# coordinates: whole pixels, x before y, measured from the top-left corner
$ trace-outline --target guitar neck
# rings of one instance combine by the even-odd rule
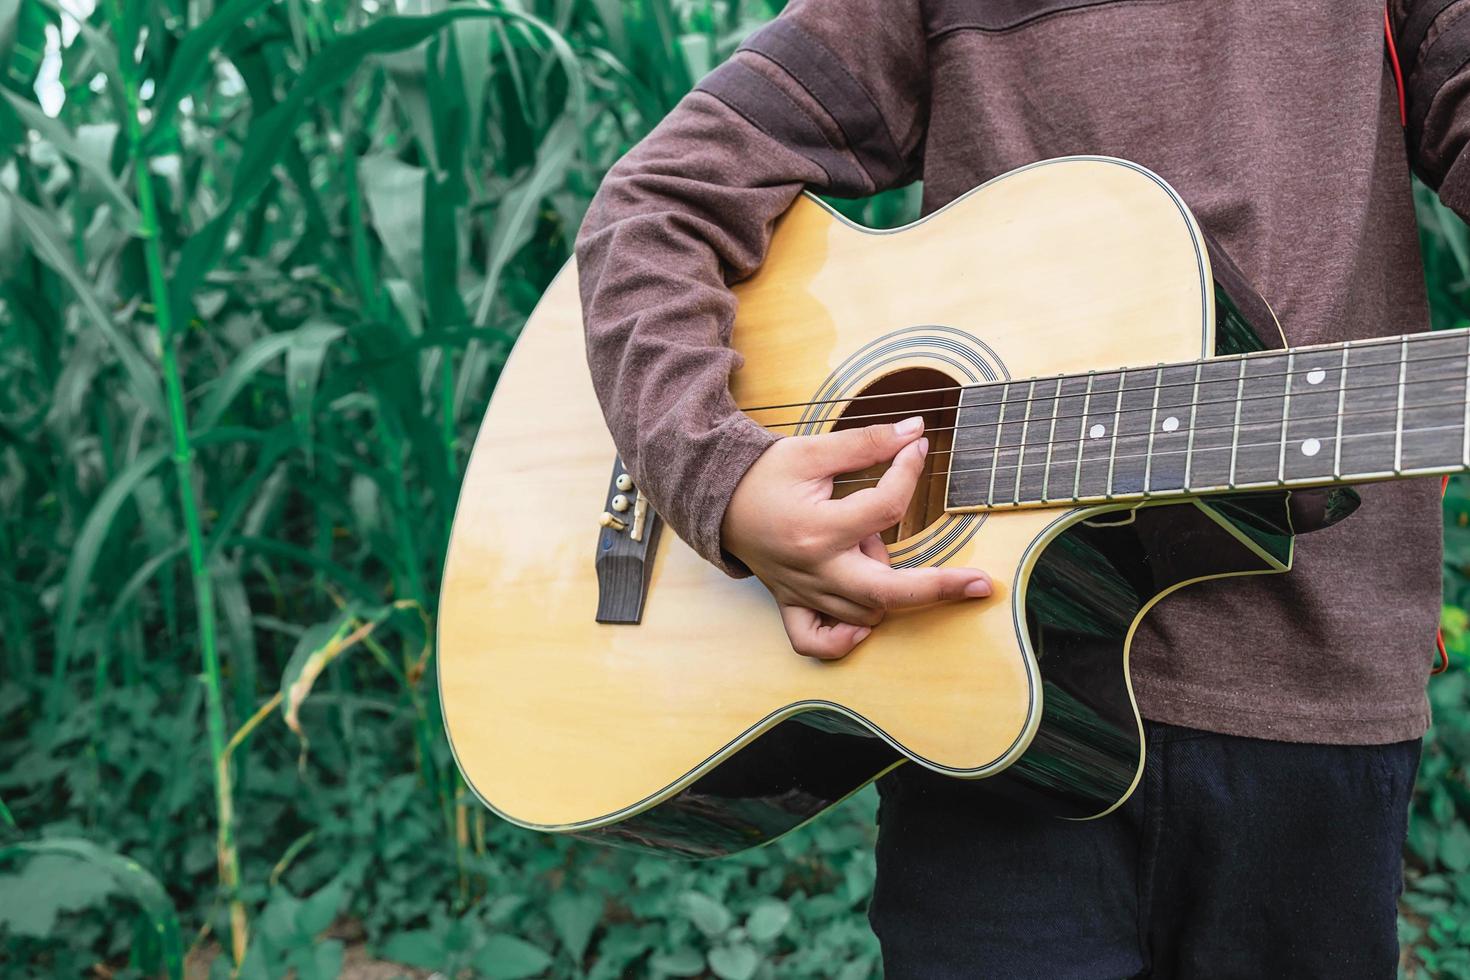
[[[945,509],[963,511],[1137,500],[1170,495],[1200,495],[1268,488],[1326,485],[1455,472],[1470,468],[1470,330],[1457,330],[976,386],[962,391],[956,421]]]

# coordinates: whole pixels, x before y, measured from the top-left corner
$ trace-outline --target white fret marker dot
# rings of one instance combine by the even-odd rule
[[[1103,437],[1105,433],[1105,426],[1101,424],[1094,424],[1089,431],[1089,437],[1095,439]]]
[[[1326,378],[1326,372],[1322,369],[1314,369],[1309,371],[1306,377],[1308,384],[1313,385],[1319,384]]]
[[[1162,424],[1163,431],[1168,432],[1172,432],[1178,429],[1179,425],[1179,421],[1177,417],[1170,416],[1165,419]]]
[[[1302,443],[1300,448],[1302,453],[1307,456],[1314,456],[1321,450],[1321,444],[1319,440],[1314,438],[1309,438]]]

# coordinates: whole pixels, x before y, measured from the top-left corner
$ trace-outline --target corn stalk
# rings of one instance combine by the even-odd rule
[[[158,209],[152,185],[151,157],[146,148],[141,116],[140,90],[144,68],[133,51],[119,50],[118,82],[125,111],[124,129],[127,139],[129,165],[135,179],[139,220],[138,233],[144,252],[149,292],[158,334],[174,466],[185,533],[194,596],[206,698],[206,723],[213,767],[216,808],[216,848],[219,882],[229,908],[231,951],[236,964],[242,963],[249,940],[247,913],[239,894],[239,861],[234,836],[234,806],[218,648],[214,589],[206,558],[206,548],[192,472],[193,455],[178,359],[178,343],[159,234]],[[109,0],[108,11],[118,42],[125,42],[124,14],[118,0]]]

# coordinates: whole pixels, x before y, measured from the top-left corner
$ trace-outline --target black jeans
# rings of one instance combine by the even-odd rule
[[[1402,886],[1402,851],[1420,741],[1374,746],[1305,745],[1234,737],[1148,723],[1149,755],[1143,779],[1129,803],[1105,818],[1083,822],[1063,821],[996,798],[980,783],[964,783],[907,764],[882,780],[877,882],[869,915],[882,946],[888,980],[1125,978],[1394,978],[1397,964],[1396,902]]]

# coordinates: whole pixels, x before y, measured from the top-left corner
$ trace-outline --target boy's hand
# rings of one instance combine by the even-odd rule
[[[984,572],[969,568],[892,569],[879,532],[898,523],[909,505],[928,447],[921,418],[914,417],[894,425],[877,425],[820,435],[785,438],[771,445],[741,479],[730,501],[722,525],[724,548],[751,569],[776,598],[791,645],[797,653],[822,659],[840,659],[866,638],[888,610],[990,595],[992,582]],[[840,499],[832,499],[834,477],[890,460],[892,464],[876,485]]]

